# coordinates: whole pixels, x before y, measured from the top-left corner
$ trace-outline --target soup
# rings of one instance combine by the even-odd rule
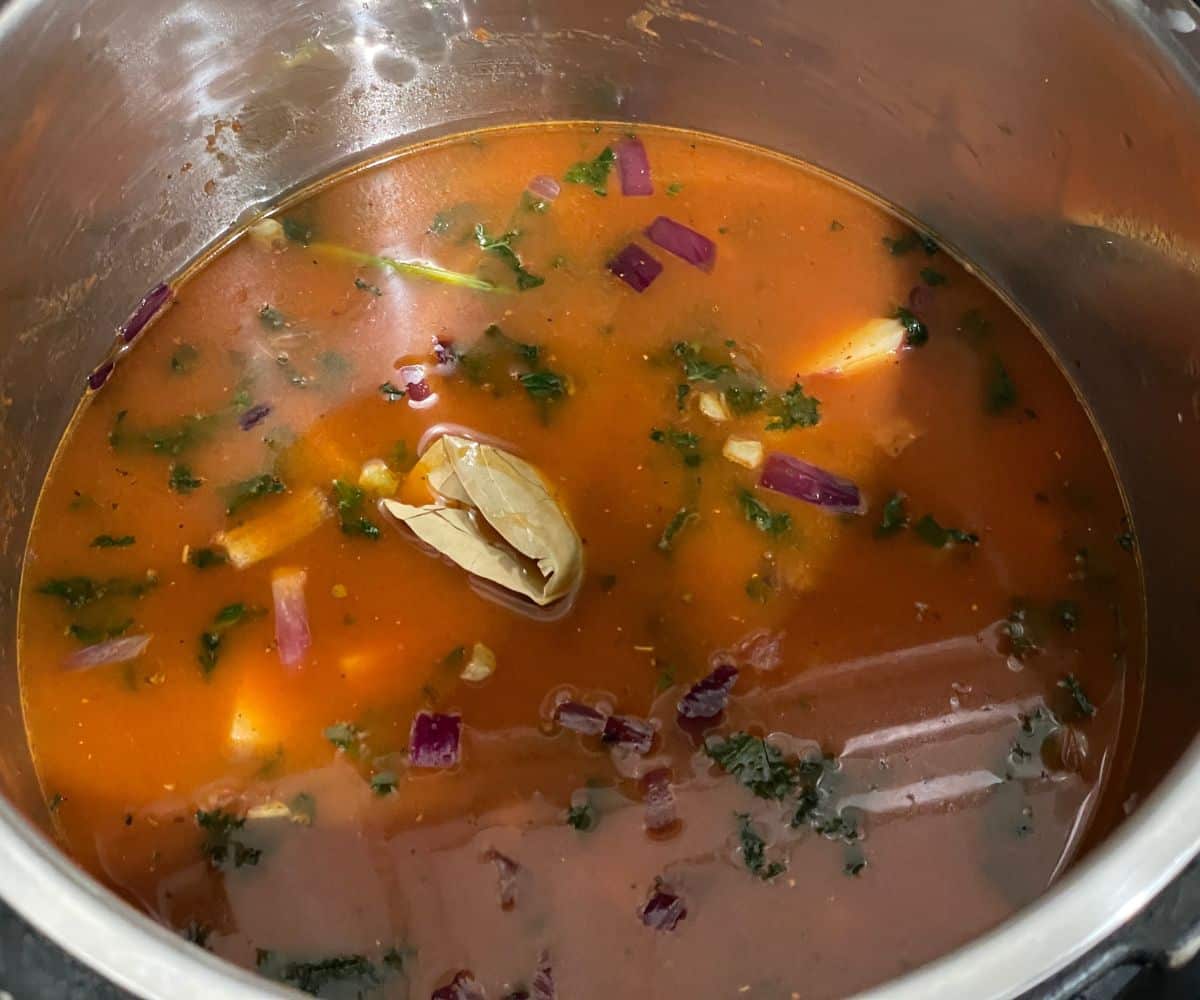
[[[1133,537],[1104,448],[1066,378],[1022,321],[929,237],[830,179],[767,152],[679,130],[562,124],[481,132],[424,146],[320,185],[142,304],[116,360],[100,367],[47,479],[28,546],[20,613],[24,718],[46,798],[63,845],[87,871],[200,947],[322,997],[831,997],[880,982],[972,938],[1041,893],[1103,822],[1136,721],[1143,611]]]

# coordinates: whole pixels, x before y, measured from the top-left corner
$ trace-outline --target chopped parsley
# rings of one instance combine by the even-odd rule
[[[87,646],[123,635],[133,624],[133,618],[127,618],[116,623],[102,626],[95,626],[77,623],[73,623],[68,626],[68,635]]]
[[[578,162],[569,167],[564,176],[566,182],[589,186],[594,193],[600,196],[607,196],[607,182],[611,169],[615,162],[615,155],[611,147],[606,147],[592,160]]]
[[[898,320],[905,329],[905,344],[910,347],[916,347],[923,346],[929,339],[928,327],[908,308],[902,306],[895,309],[894,318]]]
[[[183,343],[172,353],[169,363],[170,371],[174,374],[186,374],[193,370],[199,358],[199,351],[195,346],[189,343]]]
[[[223,490],[226,500],[226,514],[232,515],[249,503],[267,496],[286,492],[286,486],[280,479],[272,474],[265,473],[230,485]]]
[[[1038,651],[1040,646],[1029,608],[1019,603],[1010,613],[1002,627],[1002,631],[1008,638],[1011,655],[1022,661]]]
[[[172,463],[169,468],[168,481],[168,486],[171,491],[185,495],[191,493],[203,484],[203,480],[195,477],[188,465],[181,463]]]
[[[145,578],[138,580],[123,578],[114,578],[104,581],[82,576],[48,579],[36,589],[38,593],[59,598],[70,608],[78,609],[97,602],[107,597],[125,597],[140,598],[157,585],[157,576],[148,573]]]
[[[1074,632],[1079,628],[1080,609],[1078,603],[1072,600],[1060,600],[1052,607],[1052,617],[1066,632]]]
[[[286,240],[306,246],[310,244],[315,236],[315,227],[309,222],[295,217],[285,216],[280,221]]]
[[[276,331],[284,328],[287,324],[286,318],[282,312],[269,304],[265,304],[259,309],[258,317],[261,325],[266,329]]]
[[[998,357],[993,357],[988,367],[985,384],[985,408],[988,413],[994,415],[1004,412],[1015,404],[1018,396],[1016,387],[1007,369]]]
[[[736,732],[725,738],[713,737],[706,741],[704,748],[707,755],[723,769],[759,798],[782,801],[798,783],[798,776],[794,767],[785,760],[782,753],[764,739],[742,732]]]
[[[429,233],[435,235],[445,235],[452,227],[456,213],[455,209],[446,209],[436,212],[428,228]]]
[[[744,382],[729,385],[724,391],[724,398],[730,410],[737,415],[742,415],[761,410],[766,404],[769,397],[767,390],[763,385]]]
[[[193,414],[185,416],[173,424],[138,432],[128,430],[125,426],[127,411],[123,410],[117,413],[109,437],[109,443],[115,449],[122,449],[132,445],[145,447],[154,453],[176,457],[208,439],[222,414]]]
[[[747,581],[744,588],[747,596],[758,603],[765,604],[775,593],[776,588],[770,579],[758,573],[754,573]]]
[[[886,236],[882,238],[882,242],[892,256],[902,256],[919,247],[929,255],[937,254],[939,248],[938,244],[929,236],[915,231],[911,231],[903,236],[896,238]]]
[[[518,375],[518,380],[532,399],[543,401],[551,401],[561,399],[567,395],[568,387],[567,379],[563,375],[547,370],[538,370]]]
[[[929,267],[925,267],[920,270],[920,277],[925,284],[930,287],[944,286],[947,282],[946,276],[941,272],[935,269]]]
[[[976,545],[979,541],[978,536],[974,533],[955,528],[943,527],[932,515],[926,514],[913,525],[913,530],[920,539],[936,549],[958,544]]]
[[[761,531],[769,535],[778,536],[783,534],[790,530],[791,524],[790,514],[783,512],[774,512],[764,505],[748,489],[742,489],[738,495],[739,503],[747,520],[753,524]]]
[[[699,450],[700,439],[697,434],[672,428],[665,430],[653,428],[649,436],[650,440],[656,443],[665,444],[675,449],[680,455],[686,467],[696,467],[702,462],[702,456]]]
[[[397,786],[398,779],[396,773],[391,770],[384,770],[374,773],[370,780],[370,786],[372,790],[376,795],[383,796],[394,792]]]
[[[480,248],[496,256],[511,268],[514,273],[518,289],[523,291],[538,287],[544,284],[545,279],[529,271],[525,268],[519,255],[513,248],[512,243],[520,234],[516,231],[509,231],[499,236],[489,236],[484,225],[480,223],[475,226],[475,238]]]
[[[364,734],[360,728],[350,722],[339,722],[325,728],[322,733],[328,741],[339,750],[349,752],[357,749],[358,745]]]
[[[388,402],[395,402],[404,399],[407,394],[407,389],[399,387],[389,380],[381,384],[377,389]]]
[[[198,659],[204,676],[209,676],[219,660],[226,632],[234,626],[254,619],[263,614],[261,609],[249,607],[240,601],[223,606],[214,617],[212,627],[200,635]]]
[[[361,488],[341,480],[333,480],[333,487],[342,533],[349,535],[359,535],[372,540],[378,540],[381,535],[380,528],[361,512],[365,498],[365,493]]]
[[[819,400],[805,394],[800,383],[796,381],[791,388],[766,404],[768,413],[774,418],[765,426],[767,430],[786,430],[796,427],[806,428],[814,426],[820,422]]]
[[[384,976],[374,963],[361,954],[346,954],[313,961],[285,961],[278,959],[268,950],[258,949],[256,964],[259,973],[295,987],[299,991],[315,996],[330,995],[363,997],[384,983]],[[395,960],[402,957],[392,948],[383,959],[389,969],[396,969]],[[332,987],[350,983],[357,984],[351,993],[345,986],[339,991],[326,992]]]
[[[672,550],[676,537],[687,525],[699,519],[698,513],[688,507],[681,507],[672,517],[663,531],[656,546],[660,551],[667,552]]]
[[[1132,553],[1135,548],[1135,539],[1132,531],[1123,531],[1116,539],[1118,546],[1126,552]]]
[[[115,548],[132,546],[135,542],[135,536],[131,535],[114,536],[107,534],[103,534],[95,537],[90,543],[90,547],[101,548]]]
[[[681,412],[685,411],[688,397],[692,387],[686,383],[681,383],[676,386],[675,397],[677,410]]]
[[[733,368],[728,364],[723,363],[715,364],[708,361],[703,357],[701,349],[697,344],[681,341],[673,345],[672,352],[682,363],[684,375],[688,382],[702,381],[715,382],[723,376],[733,372]]]
[[[597,820],[594,808],[589,800],[579,805],[573,805],[569,807],[566,818],[567,824],[578,831],[584,832],[592,830],[596,826]]]
[[[880,521],[875,530],[876,537],[885,537],[894,534],[907,526],[909,521],[906,506],[906,497],[903,493],[895,492],[885,503],[883,507]]]
[[[836,219],[831,220],[829,228],[831,232],[839,232],[843,231],[845,227],[843,223]]]
[[[1058,686],[1063,689],[1069,694],[1075,709],[1080,717],[1090,719],[1096,715],[1097,710],[1095,705],[1086,694],[1077,678],[1069,672],[1062,680],[1058,682]]]
[[[366,281],[360,277],[354,278],[354,287],[362,291],[367,292],[374,296],[378,297],[383,295],[382,290],[376,285]]]
[[[748,813],[734,813],[737,824],[743,862],[749,871],[763,881],[769,881],[786,871],[786,865],[777,861],[767,862],[764,838],[757,832]]]
[[[683,189],[683,183],[676,181],[669,183],[665,190],[666,195],[670,197],[676,197]]]
[[[206,569],[227,563],[227,558],[221,550],[209,547],[200,547],[189,552],[189,562],[198,569]]]
[[[200,850],[212,867],[221,870],[258,865],[263,851],[248,846],[237,836],[246,823],[244,818],[218,808],[211,811],[198,810],[195,815],[196,821],[205,834]]]

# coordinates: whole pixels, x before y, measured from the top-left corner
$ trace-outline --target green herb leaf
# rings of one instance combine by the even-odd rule
[[[193,370],[199,358],[199,351],[195,346],[189,343],[183,343],[172,353],[169,363],[170,371],[174,374],[179,375],[188,373]]]
[[[48,579],[36,589],[38,593],[60,598],[69,608],[78,609],[97,602],[107,597],[124,597],[139,598],[157,586],[157,576],[149,574],[143,579],[114,578],[104,581],[82,576]]]
[[[663,531],[657,544],[658,550],[666,552],[672,549],[676,536],[689,524],[699,519],[698,513],[688,507],[681,507],[672,517]]]
[[[282,312],[268,304],[264,304],[260,309],[258,316],[261,324],[265,329],[276,331],[284,328],[287,324],[286,318]]]
[[[295,987],[299,991],[313,996],[350,997],[364,998],[368,993],[372,994],[385,982],[382,973],[369,959],[359,954],[345,954],[314,961],[281,961],[267,950],[259,949],[257,967],[259,973]]]
[[[888,499],[884,505],[880,522],[875,529],[875,537],[885,537],[893,534],[906,527],[909,520],[906,508],[906,496],[902,493],[896,492]]]
[[[669,183],[665,190],[666,195],[670,197],[676,197],[683,189],[683,183],[676,181]]]
[[[786,430],[796,427],[806,428],[814,426],[820,422],[819,400],[805,394],[800,383],[796,381],[789,390],[767,404],[767,411],[773,418],[766,426],[767,430]]]
[[[1116,539],[1118,546],[1125,551],[1131,553],[1135,550],[1135,537],[1131,531],[1126,531],[1118,535]]]
[[[905,344],[910,347],[919,347],[927,343],[929,336],[927,327],[912,311],[902,306],[897,308],[894,314],[894,318],[900,321],[906,332],[905,337]]]
[[[374,773],[370,780],[370,786],[372,790],[376,795],[383,796],[394,792],[397,786],[398,779],[396,773],[391,770],[385,770]]]
[[[379,527],[361,512],[365,497],[364,491],[356,486],[341,480],[333,480],[333,486],[342,532],[348,535],[360,535],[371,540],[379,540],[381,533]]]
[[[745,517],[761,531],[769,535],[778,536],[787,532],[791,526],[791,519],[790,514],[783,512],[773,512],[763,504],[749,490],[743,489],[739,492],[738,498]]]
[[[1004,365],[998,357],[993,357],[988,368],[985,387],[986,411],[992,415],[997,415],[1012,407],[1016,403],[1018,396],[1016,387]]]
[[[597,819],[594,808],[589,800],[579,805],[573,805],[568,809],[566,821],[570,826],[579,831],[584,832],[592,830],[596,826]]]
[[[651,441],[667,445],[678,451],[685,465],[693,468],[699,465],[703,459],[699,449],[701,443],[698,434],[682,431],[672,428],[665,430],[653,428],[649,436]]]
[[[90,547],[103,548],[127,547],[135,544],[135,537],[131,535],[114,536],[106,534],[102,534],[95,537],[90,544]]]
[[[765,854],[765,842],[754,826],[748,813],[735,813],[743,861],[749,871],[765,882],[774,878],[786,871],[786,865],[780,862],[767,862]]]
[[[338,722],[324,729],[323,734],[326,739],[338,749],[349,752],[357,749],[358,745],[364,734],[357,726],[348,722]]]
[[[557,373],[546,370],[539,370],[522,374],[517,378],[530,397],[537,400],[552,401],[564,398],[568,393],[568,383],[565,377]]]
[[[1016,605],[1001,628],[1008,639],[1011,655],[1022,661],[1039,650],[1040,645],[1029,609],[1020,603]]]
[[[955,528],[947,528],[940,525],[933,516],[927,514],[914,524],[913,530],[921,540],[936,548],[943,548],[953,544],[963,544],[976,545],[979,541],[978,536],[974,533]]]
[[[745,584],[745,591],[748,597],[758,603],[765,604],[774,595],[776,588],[768,578],[758,573],[754,573]]]
[[[244,818],[218,808],[211,811],[197,811],[195,817],[198,825],[205,833],[200,851],[212,867],[221,870],[257,865],[261,858],[263,851],[247,846],[238,835],[246,823]]]
[[[913,231],[898,238],[884,236],[881,241],[893,256],[901,256],[919,247],[925,251],[929,256],[938,252],[939,248],[938,244],[927,235]]]
[[[703,357],[700,346],[686,342],[678,342],[673,345],[672,351],[675,356],[681,360],[685,377],[689,382],[702,381],[715,382],[725,374],[732,374],[733,369],[730,365],[723,363],[715,364],[708,361]]]
[[[743,415],[759,411],[767,404],[768,394],[766,387],[760,384],[753,384],[745,382],[730,384],[724,391],[725,401],[732,413],[736,415]]]
[[[797,784],[799,779],[796,769],[785,760],[781,752],[764,739],[742,732],[735,732],[725,739],[713,737],[706,741],[704,750],[711,759],[759,798],[782,801]]]
[[[1079,626],[1080,610],[1078,603],[1072,600],[1060,600],[1052,607],[1052,617],[1063,629],[1069,632],[1076,632]]]
[[[190,551],[189,556],[189,562],[198,569],[205,569],[226,564],[228,559],[221,550],[208,547],[201,547]]]
[[[1097,711],[1096,707],[1086,694],[1077,678],[1069,672],[1063,679],[1058,682],[1058,686],[1067,691],[1079,716],[1083,718],[1091,718],[1095,716]]]
[[[255,619],[264,613],[261,609],[248,606],[241,602],[235,602],[222,607],[214,617],[212,628],[200,634],[198,660],[204,676],[208,677],[215,668],[221,654],[225,635],[229,629],[239,624]]]
[[[382,296],[383,292],[377,285],[370,283],[359,277],[355,277],[354,282],[354,286],[358,289],[369,293],[377,297]]]
[[[545,279],[528,271],[524,266],[520,257],[512,247],[512,243],[520,235],[515,231],[510,231],[498,236],[489,236],[484,225],[480,222],[475,228],[476,240],[481,249],[496,256],[507,264],[514,272],[518,289],[522,291],[538,287],[544,284]]]
[[[836,219],[830,221],[830,232],[839,232],[843,231],[845,227],[843,223]]]
[[[315,230],[311,223],[295,217],[285,216],[280,221],[286,239],[292,242],[307,246],[312,242],[315,236]]]
[[[77,623],[73,623],[68,626],[68,633],[76,640],[86,645],[92,645],[110,639],[118,637],[126,632],[133,624],[133,618],[128,618],[114,624],[102,626],[94,626]]]
[[[688,384],[684,383],[676,385],[676,405],[679,412],[685,411],[688,397],[692,387]]]
[[[378,388],[378,390],[388,402],[395,402],[404,399],[407,394],[407,389],[396,386],[393,382],[389,380],[381,384]]]
[[[945,285],[947,281],[946,277],[943,273],[929,267],[925,267],[920,270],[920,275],[923,282],[930,287],[937,287]]]
[[[223,492],[226,498],[226,514],[232,515],[249,503],[267,496],[286,492],[286,486],[280,479],[272,474],[264,473],[236,483],[224,488]]]
[[[188,465],[180,463],[172,463],[169,469],[168,486],[171,491],[186,495],[203,485],[203,480],[195,477]]]
[[[577,162],[567,170],[564,178],[567,182],[589,186],[594,193],[600,196],[606,196],[608,176],[615,161],[615,155],[611,147],[605,147],[594,160]]]

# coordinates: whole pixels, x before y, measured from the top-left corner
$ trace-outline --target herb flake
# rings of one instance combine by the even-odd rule
[[[760,501],[748,489],[742,489],[738,495],[739,503],[746,519],[764,533],[773,536],[779,536],[788,532],[791,526],[791,515],[785,512],[773,512]]]
[[[597,196],[607,196],[607,182],[611,169],[615,162],[615,155],[611,147],[606,147],[592,160],[578,162],[569,167],[564,176],[565,182],[589,186]]]
[[[745,732],[735,732],[726,738],[714,737],[706,741],[704,748],[707,755],[723,769],[759,798],[778,801],[783,800],[797,784],[798,778],[795,768],[786,761],[782,753],[764,739]]]

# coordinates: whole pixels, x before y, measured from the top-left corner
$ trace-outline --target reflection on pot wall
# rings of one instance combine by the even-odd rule
[[[1,121],[0,288],[5,306],[0,373],[0,463],[8,474],[0,498],[1,684],[9,723],[0,734],[0,777],[9,796],[33,810],[37,802],[20,722],[12,634],[19,561],[38,485],[87,372],[106,349],[117,323],[148,287],[177,271],[236,222],[308,178],[398,140],[507,121],[572,117],[655,121],[713,131],[781,149],[847,177],[917,216],[998,282],[1046,334],[1094,406],[1131,493],[1148,574],[1152,666],[1145,712],[1153,719],[1133,761],[1131,792],[1148,787],[1193,735],[1188,709],[1200,693],[1184,631],[1200,538],[1187,521],[1200,496],[1195,464],[1168,460],[1194,450],[1200,421],[1200,357],[1189,319],[1199,313],[1197,177],[1200,127],[1193,96],[1162,70],[1172,56],[1133,34],[1133,18],[1159,16],[1140,4],[1016,0],[999,11],[949,0],[927,0],[916,13],[860,1],[835,5],[560,0],[556,3],[418,2],[94,3],[12,4],[0,16],[0,40],[9,80]]]

